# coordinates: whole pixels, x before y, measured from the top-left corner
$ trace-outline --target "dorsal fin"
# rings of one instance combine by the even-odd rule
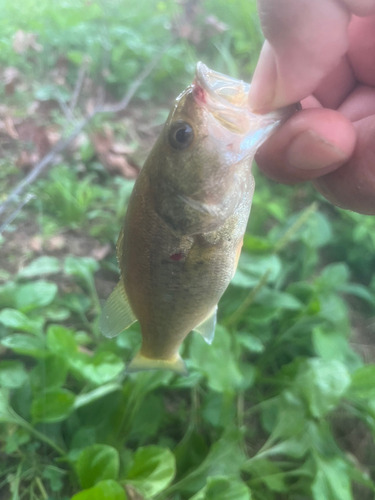
[[[107,337],[111,338],[117,335],[127,328],[137,320],[132,311],[123,285],[122,278],[115,288],[107,300],[103,308],[99,324],[100,331]]]
[[[217,311],[218,307],[216,305],[214,309],[205,320],[194,328],[194,331],[196,331],[202,335],[205,341],[209,344],[211,344],[214,338],[216,324],[217,322]]]

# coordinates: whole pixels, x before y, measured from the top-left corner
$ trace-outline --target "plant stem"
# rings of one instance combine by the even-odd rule
[[[26,430],[36,438],[50,446],[55,451],[62,457],[66,459],[66,455],[65,451],[61,448],[51,439],[47,436],[37,430],[30,424],[16,413],[14,412],[15,419],[18,425],[22,427]]]
[[[318,202],[313,202],[310,206],[305,209],[301,215],[284,234],[277,242],[272,253],[276,254],[285,247],[285,246],[290,240],[294,235],[318,208]]]
[[[239,395],[237,397],[237,416],[238,426],[240,430],[243,427],[244,423],[244,412],[245,414],[244,405],[244,394],[242,390]]]
[[[227,327],[237,323],[242,317],[246,310],[253,302],[256,296],[266,283],[268,279],[270,272],[269,268],[263,275],[257,284],[249,293],[245,299],[239,307],[228,319],[223,321],[222,324]]]
[[[48,495],[40,478],[41,477],[36,477],[35,481],[41,493],[44,500],[48,500]]]

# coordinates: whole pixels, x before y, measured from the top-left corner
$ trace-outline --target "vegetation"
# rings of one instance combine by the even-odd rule
[[[181,351],[191,374],[185,378],[167,372],[125,373],[125,366],[141,343],[137,325],[111,340],[103,338],[98,331],[99,309],[119,276],[114,247],[137,171],[157,135],[174,96],[190,83],[196,61],[201,59],[214,69],[249,80],[262,42],[253,0],[213,0],[184,2],[52,0],[2,0],[0,55],[3,73],[0,138],[2,147],[0,165],[1,199],[43,153],[43,141],[53,144],[53,134],[64,135],[91,108],[93,99],[118,100],[144,65],[174,38],[154,72],[143,83],[136,99],[123,116],[101,115],[64,155],[57,158],[51,171],[29,188],[33,197],[4,232],[0,241],[0,497],[9,500],[188,500],[363,500],[374,497],[375,367],[372,363],[375,307],[375,219],[339,210],[326,202],[307,185],[292,187],[277,185],[256,172],[257,186],[243,252],[235,278],[220,303],[215,341],[209,347],[197,333],[190,334]],[[85,75],[76,105],[72,103],[80,73]]]

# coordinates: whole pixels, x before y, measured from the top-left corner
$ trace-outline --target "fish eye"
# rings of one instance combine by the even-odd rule
[[[194,132],[191,126],[187,122],[180,120],[172,123],[169,130],[168,137],[169,143],[172,148],[179,150],[183,150],[188,148],[192,143],[194,139]]]

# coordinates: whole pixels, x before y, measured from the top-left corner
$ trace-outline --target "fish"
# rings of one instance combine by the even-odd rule
[[[120,280],[104,306],[99,325],[101,332],[110,339],[139,320],[142,339],[141,347],[127,368],[127,372],[156,369],[167,369],[183,375],[187,373],[186,366],[179,353],[180,346],[191,330],[200,333],[208,344],[213,342],[219,301],[235,273],[249,216],[254,190],[254,180],[251,169],[255,151],[296,109],[294,105],[263,115],[253,113],[248,104],[249,84],[214,71],[199,61],[193,82],[175,100],[163,129],[151,151],[135,183],[129,202],[123,226],[117,242],[117,255],[120,271]]]

